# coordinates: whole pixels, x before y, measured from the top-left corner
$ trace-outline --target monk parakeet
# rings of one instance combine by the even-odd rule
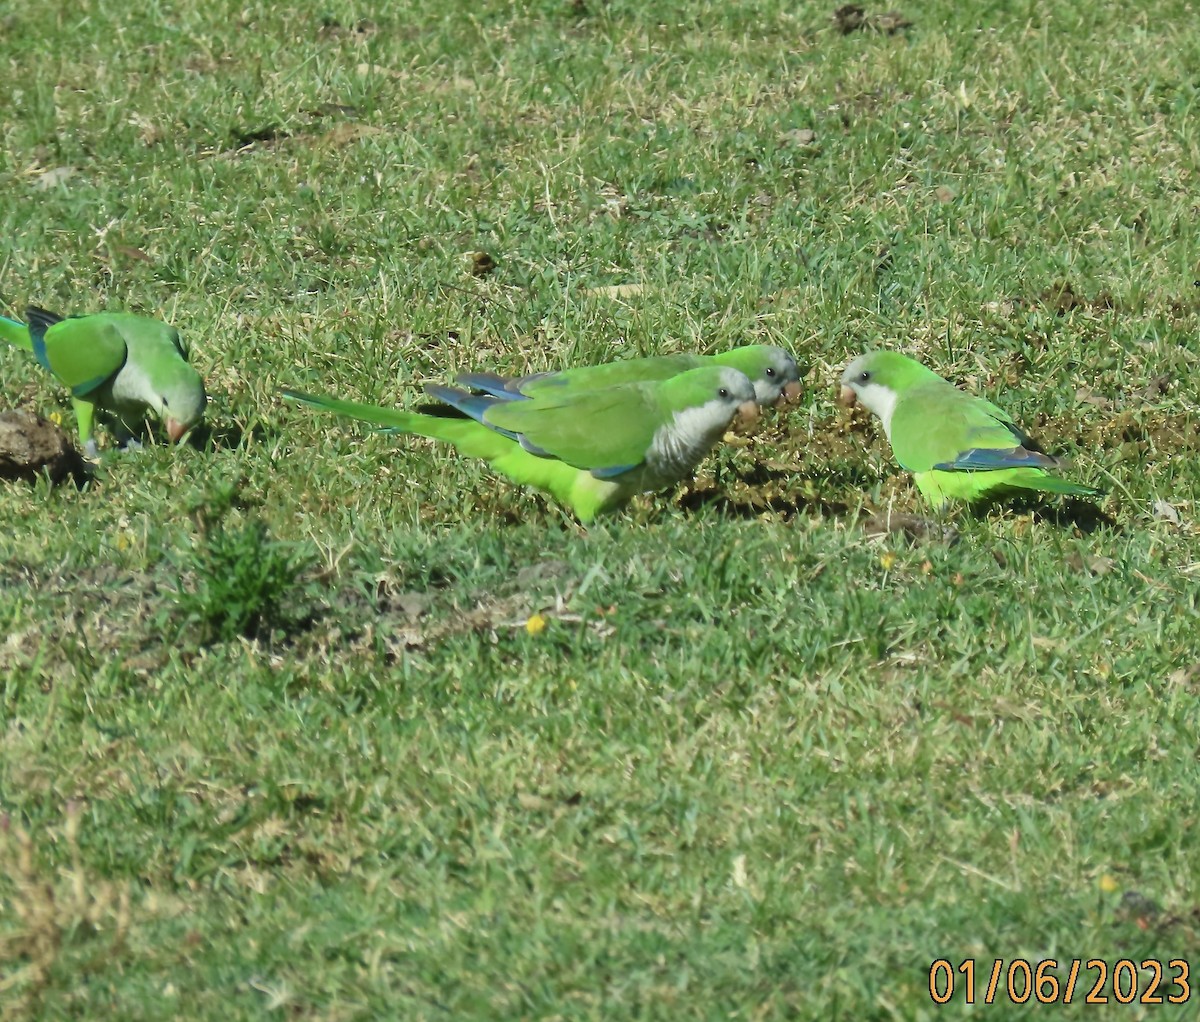
[[[754,389],[745,374],[727,367],[707,366],[684,372],[662,381],[623,384],[598,390],[524,400],[504,400],[444,386],[428,385],[429,394],[448,405],[446,416],[402,411],[284,390],[284,397],[385,427],[388,431],[419,435],[449,442],[461,453],[487,460],[495,470],[516,482],[546,491],[568,506],[584,524],[598,514],[621,505],[636,493],[663,489],[690,475],[737,414],[752,421],[759,414]]]
[[[1103,496],[1103,491],[1063,480],[1048,473],[1064,466],[1064,462],[1035,450],[1028,436],[999,408],[984,399],[966,394],[918,362],[896,352],[882,351],[863,354],[851,362],[841,377],[841,399],[848,406],[858,402],[879,417],[899,465],[912,474],[917,487],[933,507],[940,507],[951,499],[970,501],[990,500],[1014,488],[1089,497]]]
[[[489,373],[458,374],[455,383],[508,400],[581,392],[632,382],[648,382],[661,380],[693,368],[715,365],[731,367],[745,374],[754,386],[758,403],[763,406],[795,400],[800,395],[799,372],[795,359],[781,348],[767,345],[747,345],[716,355],[678,354],[626,360],[511,378]]]
[[[114,417],[123,437],[132,436],[149,411],[161,418],[172,441],[177,443],[202,417],[207,401],[202,378],[186,360],[188,352],[176,328],[147,317],[121,313],[105,313],[65,318],[32,306],[25,312],[28,325],[0,316],[0,339],[32,353],[38,362],[71,390],[80,439],[90,457],[96,457],[96,445],[92,435],[95,411]]]

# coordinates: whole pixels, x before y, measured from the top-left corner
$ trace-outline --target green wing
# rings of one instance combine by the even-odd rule
[[[34,353],[40,363],[70,388],[74,396],[82,398],[111,378],[123,365],[127,356],[126,342],[117,326],[98,317],[83,317],[78,319],[68,319],[57,323],[47,329],[41,339],[32,331]]]
[[[556,458],[576,467],[606,476],[619,474],[643,463],[664,416],[655,398],[655,384],[628,385],[570,395],[543,396],[534,400],[496,403],[483,415],[486,424],[518,435],[523,447],[532,452]]]
[[[140,315],[120,313],[103,314],[103,318],[111,322],[120,332],[128,344],[131,354],[144,352],[164,355],[177,356],[186,362],[189,354],[189,348],[179,331],[168,323]]]
[[[708,363],[712,358],[687,353],[626,360],[601,365],[577,367],[513,378],[508,378],[485,372],[458,374],[456,383],[505,399],[570,397],[580,393],[631,383],[659,381]]]
[[[960,455],[973,450],[1012,450],[1021,447],[1028,439],[1003,411],[988,401],[965,393],[939,379],[936,383],[919,385],[904,395],[895,408],[891,425],[891,442],[894,454],[901,467],[912,472],[926,472],[938,465],[954,463]]]
[[[685,371],[706,364],[708,357],[689,354],[676,354],[627,360],[594,366],[577,367],[527,378],[518,389],[527,397],[551,397],[556,394],[576,394],[629,383],[650,382],[666,379]]]

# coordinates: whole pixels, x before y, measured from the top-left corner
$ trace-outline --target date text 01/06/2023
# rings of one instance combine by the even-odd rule
[[[1154,1004],[1183,1004],[1191,998],[1189,963],[1183,958],[1142,960],[1120,959],[1114,962],[1098,958],[1065,960],[1047,959],[1033,963],[1021,958],[980,962],[977,975],[976,960],[967,958],[955,966],[948,958],[934,960],[929,969],[929,993],[935,1004],[946,1005],[958,994],[966,1004],[994,1004],[998,999],[1020,1004],[1033,1000],[1039,1003],[1071,1003],[1077,998],[1085,1004],[1129,1003]]]

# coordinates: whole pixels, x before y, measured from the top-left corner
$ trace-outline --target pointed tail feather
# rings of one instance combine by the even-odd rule
[[[495,433],[485,426],[470,418],[430,415],[305,393],[285,388],[280,391],[286,399],[378,426],[385,432],[412,434],[445,441],[458,445],[475,434],[496,437],[502,441],[502,447],[491,444],[469,452],[481,457],[493,457],[498,449],[503,451],[505,445],[511,445],[512,441]]]
[[[396,431],[410,432],[410,424],[415,415],[405,411],[338,399],[325,396],[312,395],[299,391],[283,388],[280,393],[287,399]]]
[[[26,324],[4,317],[0,317],[0,339],[14,346],[27,351],[32,351],[32,341]]]
[[[1026,477],[1023,475],[1012,479],[1012,485],[1022,488],[1065,495],[1092,498],[1099,498],[1106,495],[1106,491],[1098,488],[1076,483],[1054,476],[1038,473],[1037,476]]]
[[[287,399],[378,426],[385,432],[412,434],[450,443],[463,454],[481,458],[491,462],[521,448],[512,439],[470,418],[422,414],[310,394],[289,389],[282,389],[281,393]]]
[[[589,522],[601,512],[626,500],[629,494],[618,485],[554,459],[542,458],[528,452],[512,439],[471,418],[428,415],[385,408],[283,389],[284,398],[381,426],[386,430],[417,435],[450,443],[460,454],[485,460],[498,472],[519,484],[535,487],[551,494],[568,506],[583,523]]]

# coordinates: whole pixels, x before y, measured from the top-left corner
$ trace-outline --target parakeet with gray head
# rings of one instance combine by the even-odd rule
[[[676,354],[624,360],[592,366],[576,367],[518,377],[507,377],[485,372],[459,374],[454,381],[460,385],[507,400],[576,393],[627,383],[663,380],[688,370],[704,366],[726,366],[744,373],[754,385],[757,401],[762,406],[782,404],[796,400],[800,396],[799,370],[795,359],[780,347],[768,345],[745,345],[716,355]]]
[[[1101,497],[1104,491],[1065,480],[1052,474],[1066,467],[1063,461],[1038,451],[1028,436],[996,404],[961,391],[922,364],[897,352],[875,351],[855,358],[841,376],[841,400],[848,405],[860,403],[879,418],[898,463],[912,474],[919,491],[933,507],[940,507],[950,500],[973,502],[991,500],[1020,489],[1086,497]]]
[[[619,507],[637,493],[661,490],[688,477],[737,416],[752,421],[759,415],[753,387],[746,375],[728,367],[704,366],[655,382],[628,383],[589,391],[557,393],[519,400],[507,400],[440,385],[427,386],[427,393],[446,404],[446,415],[404,411],[284,390],[285,398],[384,427],[386,431],[419,435],[450,443],[461,453],[486,460],[500,475],[548,493],[571,509],[580,522],[589,523],[600,513]]]
[[[149,317],[123,313],[103,313],[65,318],[32,305],[26,312],[27,324],[0,316],[0,338],[31,353],[39,364],[70,389],[80,440],[91,458],[97,453],[93,432],[96,411],[115,420],[122,440],[133,435],[149,413],[161,419],[172,442],[177,442],[202,419],[207,401],[202,377],[187,361],[188,350],[176,328]]]

